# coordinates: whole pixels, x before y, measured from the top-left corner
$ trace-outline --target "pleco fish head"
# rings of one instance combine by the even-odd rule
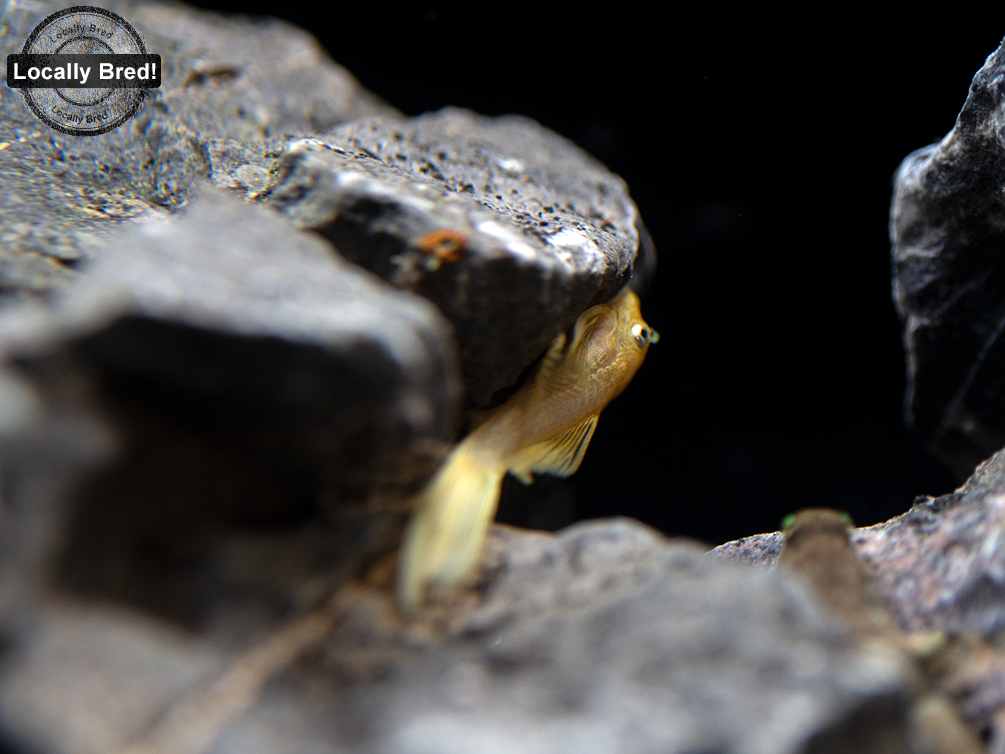
[[[585,331],[576,333],[573,337],[581,340],[581,358],[577,360],[581,369],[585,370],[589,378],[600,380],[610,380],[614,385],[609,399],[619,395],[631,381],[643,362],[650,345],[659,341],[659,334],[642,319],[638,296],[626,287],[618,296],[607,304],[596,307],[597,314],[595,318],[585,315],[581,319]]]

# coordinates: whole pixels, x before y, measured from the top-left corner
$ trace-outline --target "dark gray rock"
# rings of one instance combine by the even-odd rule
[[[164,80],[135,119],[111,133],[85,139],[56,134],[33,119],[18,97],[0,98],[0,136],[4,189],[0,194],[0,295],[39,293],[70,284],[80,260],[98,256],[117,225],[146,217],[163,217],[182,208],[199,182],[208,181],[253,200],[267,197],[299,226],[324,232],[351,259],[397,285],[432,299],[455,325],[470,400],[484,406],[498,389],[507,387],[588,304],[609,298],[628,280],[642,238],[639,288],[654,271],[655,253],[622,181],[569,142],[526,118],[485,118],[454,109],[406,121],[327,58],[308,34],[276,20],[228,18],[161,3],[117,2],[107,6],[133,24],[163,60]],[[0,40],[17,49],[34,24],[58,6],[41,2],[11,9],[0,32]],[[447,230],[459,234],[458,261],[439,263],[429,233]],[[303,140],[324,130],[322,141]]]
[[[201,137],[224,137],[245,142],[322,130],[363,117],[398,114],[396,110],[367,90],[344,68],[333,62],[311,34],[277,18],[228,16],[198,11],[177,3],[121,2],[105,6],[121,14],[145,36],[149,49],[163,56],[163,82],[154,107]]]
[[[278,604],[288,604],[294,590],[327,569],[331,578],[377,542],[390,548],[402,513],[385,520],[364,515],[392,504],[404,511],[404,499],[433,470],[452,440],[462,393],[450,326],[427,300],[395,289],[338,257],[320,237],[293,231],[272,212],[208,190],[177,219],[142,223],[118,235],[80,281],[49,307],[25,306],[0,317],[0,344],[35,392],[32,400],[5,394],[13,415],[34,401],[57,426],[82,413],[99,416],[118,438],[119,453],[68,491],[51,484],[71,462],[40,419],[12,434],[0,459],[5,483],[19,489],[10,505],[31,519],[42,509],[60,535],[56,578],[66,589],[139,604],[185,622],[215,620],[216,598],[229,589],[263,593]],[[240,533],[250,528],[263,530],[258,538]]]
[[[699,546],[670,542],[635,522],[617,520],[576,526],[556,536],[496,527],[491,534],[479,600],[463,599],[406,625],[395,618],[389,592],[368,587],[345,590],[312,614],[280,624],[251,646],[234,647],[207,633],[185,635],[143,617],[108,608],[88,609],[50,597],[9,627],[5,672],[0,679],[0,717],[18,739],[53,752],[129,751],[182,752],[511,752],[907,752],[903,725],[909,677],[897,657],[859,646],[842,633],[801,587],[777,573],[709,559]]]
[[[905,325],[909,378],[907,411],[910,422],[925,441],[965,479],[978,463],[1005,444],[1005,341],[1000,337],[1005,327],[1005,219],[1000,198],[1005,182],[1005,137],[1002,129],[1005,107],[1001,83],[1005,70],[1005,48],[1000,47],[977,73],[953,130],[940,142],[909,155],[898,170],[891,219],[895,298]]]
[[[607,299],[623,286],[631,273],[639,243],[638,214],[623,182],[580,149],[529,119],[513,116],[489,118],[450,108],[413,119],[373,118],[347,124],[313,138],[291,144],[280,160],[280,179],[267,198],[299,226],[314,229],[331,239],[345,256],[396,285],[432,299],[456,326],[470,398],[483,406],[496,390],[512,385],[524,368],[590,304]],[[451,259],[441,260],[432,252],[437,231],[448,231],[460,247]]]
[[[151,52],[162,55],[164,72],[161,89],[154,90],[138,116],[121,128],[99,136],[84,138],[61,135],[35,120],[17,95],[0,96],[0,181],[0,293],[42,292],[70,283],[78,260],[100,254],[108,233],[119,223],[144,216],[159,216],[184,204],[197,181],[207,179],[250,195],[265,188],[284,133],[301,135],[353,119],[396,111],[362,88],[348,72],[331,62],[308,33],[277,20],[225,18],[173,3],[111,2],[102,6],[122,15],[144,36]],[[19,49],[34,25],[66,4],[42,0],[5,7],[0,36],[4,49]]]

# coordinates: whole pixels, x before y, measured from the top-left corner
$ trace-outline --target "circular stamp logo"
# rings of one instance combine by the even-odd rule
[[[144,41],[132,26],[120,16],[105,9],[88,6],[76,6],[53,13],[36,26],[26,40],[20,54],[7,55],[7,86],[19,90],[26,104],[39,120],[57,131],[78,136],[98,135],[115,129],[135,115],[143,105],[148,89],[160,87],[161,77],[161,56],[148,54]]]

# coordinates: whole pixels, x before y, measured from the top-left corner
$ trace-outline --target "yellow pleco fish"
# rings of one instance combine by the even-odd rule
[[[642,320],[637,296],[627,288],[609,303],[593,306],[580,315],[570,333],[557,336],[533,374],[508,401],[488,414],[487,418],[453,450],[425,490],[406,533],[399,564],[398,601],[401,608],[411,613],[419,607],[427,584],[450,586],[462,580],[477,563],[488,529],[497,508],[502,480],[508,470],[526,484],[536,472],[568,477],[578,469],[594,431],[600,411],[626,388],[643,362],[650,344],[658,341],[659,335]]]

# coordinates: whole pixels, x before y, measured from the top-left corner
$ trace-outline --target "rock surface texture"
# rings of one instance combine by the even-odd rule
[[[983,634],[1001,633],[1005,626],[1005,450],[984,462],[966,484],[952,494],[936,498],[920,498],[908,513],[881,524],[856,530],[851,538],[862,556],[872,564],[885,593],[899,614],[904,627],[913,631],[935,630],[972,631]],[[715,548],[711,553],[747,563],[774,564],[781,549],[781,533],[771,533],[744,538]],[[952,563],[939,558],[952,549]]]
[[[965,479],[980,461],[1005,444],[1005,309],[1005,234],[1000,196],[1005,180],[1005,94],[1000,83],[1005,71],[1005,46],[992,53],[975,77],[954,129],[939,143],[917,151],[906,158],[898,170],[891,219],[895,298],[904,321],[909,370],[908,419],[929,445]]]
[[[69,283],[79,262],[99,253],[109,232],[125,220],[169,212],[185,202],[197,182],[204,180],[252,194],[268,185],[275,152],[282,150],[282,136],[327,128],[359,117],[397,114],[392,108],[361,87],[346,70],[331,62],[309,34],[277,20],[232,20],[160,3],[138,4],[112,1],[102,6],[125,17],[145,38],[149,49],[162,56],[163,82],[136,117],[122,128],[96,138],[78,138],[56,133],[34,118],[14,91],[6,89],[0,99],[0,142],[9,145],[0,152],[4,189],[0,194],[0,290],[10,294],[45,291]],[[0,33],[3,49],[19,49],[34,25],[63,5],[51,1],[5,5]]]
[[[316,229],[332,240],[344,255],[397,286],[420,293],[436,303],[455,325],[472,400],[484,406],[495,391],[513,383],[523,368],[592,303],[608,299],[626,283],[639,242],[637,212],[621,180],[572,144],[524,117],[489,118],[450,108],[411,120],[369,119],[340,126],[315,138],[293,144],[281,157],[281,177],[268,198],[300,227]],[[453,254],[436,254],[446,237],[452,239]]]
[[[121,223],[176,212],[204,181],[281,209],[298,227],[316,230],[331,239],[346,257],[405,289],[430,298],[454,325],[469,400],[484,407],[498,389],[509,387],[585,307],[612,297],[628,280],[644,229],[623,181],[570,142],[525,118],[488,118],[455,109],[406,120],[325,56],[308,34],[278,21],[231,20],[161,4],[113,3],[108,7],[134,24],[163,59],[163,83],[137,117],[118,130],[95,138],[63,137],[36,121],[13,91],[0,98],[0,156],[6,187],[0,202],[0,293],[22,296],[68,285],[81,261],[97,256]],[[33,25],[58,6],[39,3],[9,11],[0,38],[9,48],[18,47]],[[640,268],[651,274],[654,255],[649,244]],[[262,61],[280,61],[278,70]]]

